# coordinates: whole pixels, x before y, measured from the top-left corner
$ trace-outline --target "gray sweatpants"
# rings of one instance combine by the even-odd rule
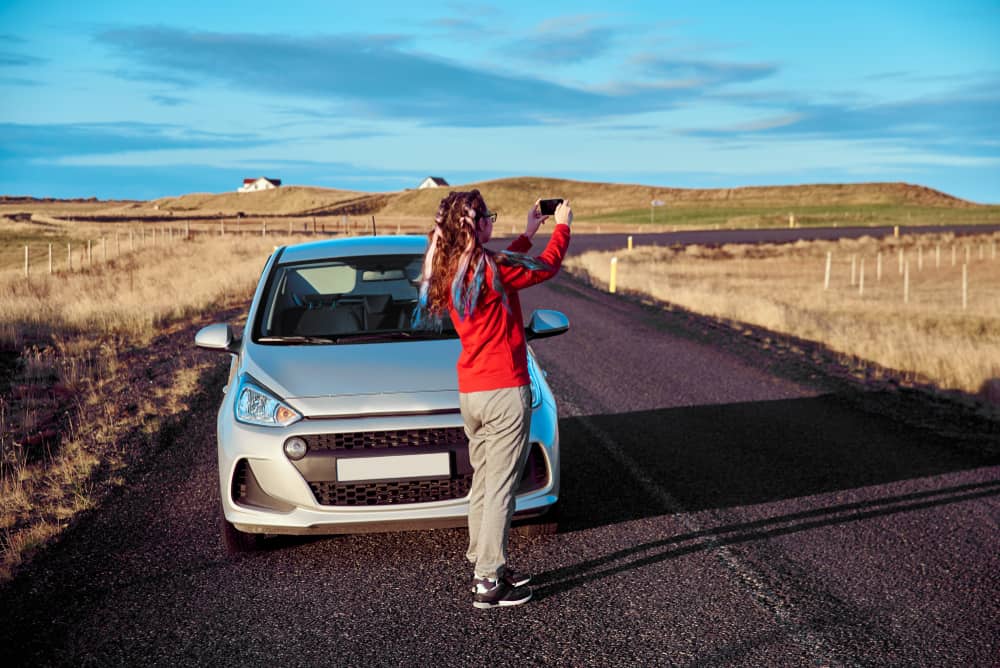
[[[469,440],[469,453],[474,472],[471,488],[468,522],[469,530],[469,546],[466,557],[473,564],[476,577],[498,577],[507,560],[508,535],[515,504],[515,491],[519,485],[527,457],[531,414],[530,403],[530,386],[525,386],[460,394],[460,406],[466,434]]]

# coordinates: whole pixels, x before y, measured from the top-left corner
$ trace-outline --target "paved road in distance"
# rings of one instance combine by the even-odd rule
[[[789,243],[801,240],[834,240],[844,238],[858,238],[866,236],[881,238],[893,235],[893,228],[889,226],[876,227],[826,227],[780,228],[726,230],[694,230],[653,233],[634,233],[574,234],[571,251],[575,253],[591,250],[614,250],[626,247],[628,236],[632,236],[634,245],[661,245],[684,244],[715,245],[753,243]],[[989,233],[1000,231],[1000,225],[985,225],[916,226],[900,228],[900,234],[906,236],[949,232],[958,236]],[[542,237],[537,237],[536,249],[547,240]],[[540,232],[544,234],[551,223],[547,222]]]

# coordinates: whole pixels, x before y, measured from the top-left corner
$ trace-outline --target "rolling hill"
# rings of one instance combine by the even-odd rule
[[[516,177],[443,188],[404,191],[393,196],[379,213],[388,216],[424,216],[434,212],[441,198],[450,190],[478,188],[491,208],[502,213],[526,212],[535,199],[546,197],[562,197],[570,199],[575,210],[596,216],[619,211],[648,208],[652,199],[661,200],[668,205],[729,208],[779,206],[826,206],[871,205],[973,207],[977,205],[926,187],[901,183],[830,184],[810,185],[750,187],[723,189],[683,189],[636,185],[588,182],[531,177]]]
[[[661,216],[674,224],[723,225],[735,226],[780,224],[792,210],[804,224],[852,223],[921,222],[967,219],[973,222],[1000,219],[1000,207],[976,204],[924,186],[901,183],[820,184],[709,189],[682,189],[633,184],[602,183],[535,177],[513,177],[432,189],[377,193],[304,186],[283,186],[277,189],[247,193],[197,193],[142,202],[110,202],[5,198],[0,203],[0,215],[16,211],[98,222],[230,218],[242,216],[303,218],[325,216],[370,216],[421,224],[431,219],[441,199],[452,190],[480,189],[490,208],[509,220],[519,219],[538,197],[563,197],[571,200],[578,219],[596,222],[640,224],[649,220],[650,201],[656,199],[666,203]]]

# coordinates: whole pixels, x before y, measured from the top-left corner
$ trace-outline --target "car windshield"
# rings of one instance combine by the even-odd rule
[[[255,331],[255,340],[260,343],[297,344],[379,341],[394,339],[457,337],[450,320],[446,317],[441,331],[411,328],[411,319],[417,300],[423,255],[385,255],[333,259],[277,266],[273,271],[261,303],[262,307]]]

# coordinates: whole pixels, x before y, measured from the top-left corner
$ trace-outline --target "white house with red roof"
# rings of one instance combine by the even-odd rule
[[[422,181],[418,187],[418,189],[441,187],[445,187],[449,185],[447,181],[443,177],[428,176]]]
[[[281,180],[264,177],[258,177],[256,178],[245,178],[242,185],[236,192],[252,192],[273,189],[281,186]]]

